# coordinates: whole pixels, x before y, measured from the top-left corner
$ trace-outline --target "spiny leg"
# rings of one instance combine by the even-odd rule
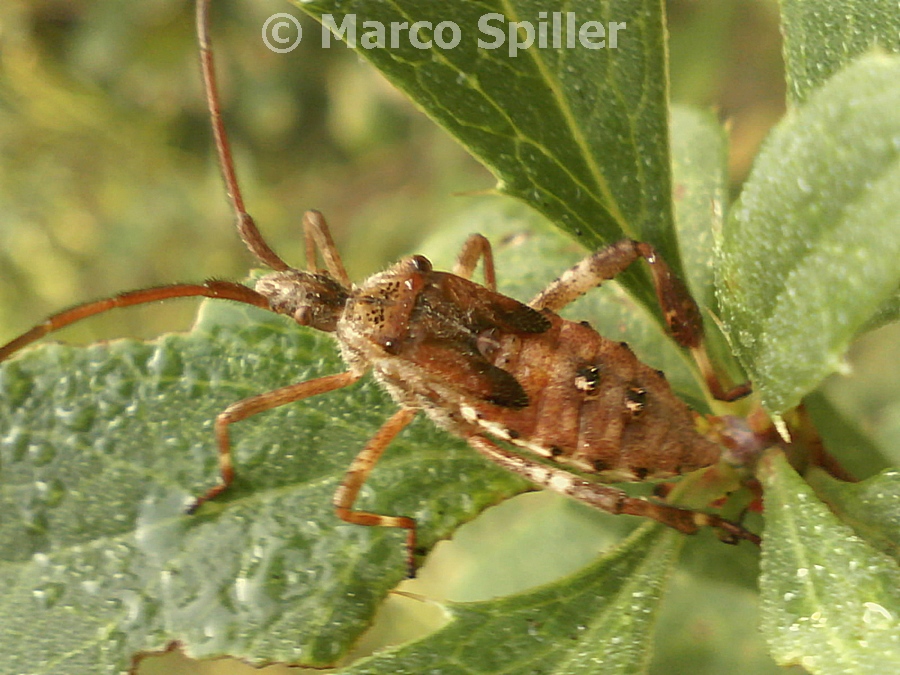
[[[472,278],[479,259],[483,259],[484,279],[484,286],[496,292],[496,278],[492,248],[488,239],[481,234],[472,234],[465,241],[453,269],[455,275],[468,279]]]
[[[714,515],[630,496],[618,489],[581,478],[561,468],[548,466],[535,460],[504,449],[480,435],[467,438],[470,445],[489,460],[512,472],[522,476],[538,485],[616,515],[623,514],[647,517],[687,534],[694,534],[701,527],[717,528],[723,534],[723,540],[733,544],[742,539],[760,545],[759,537],[736,524]]]
[[[304,213],[303,220],[306,253],[307,269],[312,272],[318,271],[316,250],[320,252],[330,275],[348,289],[351,285],[351,282],[342,262],[340,255],[332,237],[325,218],[319,211],[309,210]]]
[[[257,292],[240,284],[224,281],[211,280],[201,284],[176,284],[124,292],[111,297],[78,305],[52,315],[31,329],[0,348],[0,361],[5,360],[14,353],[41,338],[64,327],[84,319],[110,310],[154,302],[173,298],[204,297],[232,300],[270,310],[269,301]]]
[[[678,343],[689,348],[698,343],[702,337],[702,322],[699,309],[682,284],[662,259],[650,245],[632,240],[624,239],[590,255],[565,272],[530,301],[529,305],[536,309],[547,309],[558,311],[588,291],[619,275],[638,259],[644,257],[650,264],[658,299],[670,330]]]
[[[615,243],[587,257],[565,272],[530,301],[529,305],[536,309],[547,309],[558,311],[591,289],[618,275],[640,258],[644,258],[649,265],[658,301],[671,334],[680,345],[690,350],[698,365],[712,395],[718,400],[733,401],[750,393],[749,384],[742,384],[726,390],[714,369],[703,342],[703,326],[700,310],[683,283],[653,247],[645,243],[626,239]]]
[[[416,521],[412,518],[403,516],[392,516],[352,509],[360,490],[375,465],[389,444],[412,420],[418,411],[411,408],[402,408],[387,420],[354,459],[334,495],[333,502],[337,516],[346,522],[360,525],[405,528],[407,532],[407,568],[409,577],[415,576]]]
[[[286,386],[269,392],[247,398],[230,405],[217,416],[214,429],[218,447],[220,482],[194,501],[187,510],[189,514],[194,513],[201,505],[223,493],[233,482],[235,477],[228,426],[256,414],[313,396],[332,391],[349,385],[360,379],[361,375],[348,371]]]
[[[639,254],[648,262],[653,278],[659,304],[663,310],[670,332],[682,346],[689,348],[694,359],[698,366],[710,393],[715,399],[727,402],[735,401],[751,393],[750,382],[741,383],[726,389],[721,380],[713,364],[705,345],[701,313],[699,308],[685,285],[673,272],[666,262],[651,245],[644,243],[637,243]]]

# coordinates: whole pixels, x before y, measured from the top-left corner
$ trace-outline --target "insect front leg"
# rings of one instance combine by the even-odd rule
[[[352,509],[362,487],[376,463],[392,440],[412,421],[418,411],[412,408],[402,408],[388,419],[353,460],[342,482],[334,493],[333,502],[337,515],[346,522],[360,525],[405,528],[407,532],[407,568],[409,577],[415,576],[416,521],[412,518],[403,516],[392,516]]]
[[[496,291],[496,278],[492,248],[488,239],[481,234],[472,234],[465,241],[453,269],[455,275],[468,279],[472,278],[479,259],[483,259],[484,284],[489,290]]]
[[[743,539],[759,545],[760,538],[737,524],[714,515],[630,496],[616,488],[587,480],[561,468],[548,466],[534,459],[507,450],[480,436],[472,436],[467,439],[470,445],[489,460],[512,472],[522,476],[536,484],[600,509],[616,515],[625,514],[650,518],[686,534],[694,534],[702,527],[711,527],[719,530],[723,541],[734,544]]]
[[[230,435],[227,426],[256,414],[293,402],[348,386],[360,379],[361,375],[349,371],[342,373],[326,376],[280,388],[269,392],[244,399],[229,406],[217,416],[214,428],[218,446],[218,459],[220,474],[220,482],[194,501],[186,511],[190,514],[194,513],[201,505],[223,493],[233,483],[235,475],[231,452]]]
[[[311,272],[319,271],[317,264],[317,251],[320,253],[325,263],[326,268],[333,278],[347,288],[352,285],[341,258],[324,217],[319,211],[309,210],[304,213],[303,220],[307,268]]]
[[[537,309],[547,309],[558,311],[591,289],[618,275],[641,257],[649,264],[657,297],[670,333],[680,345],[689,349],[698,365],[711,394],[718,400],[733,401],[750,393],[750,385],[746,383],[727,389],[721,382],[713,366],[704,344],[703,325],[700,310],[684,284],[650,244],[626,239],[615,243],[587,257],[565,272],[530,301],[529,305]]]

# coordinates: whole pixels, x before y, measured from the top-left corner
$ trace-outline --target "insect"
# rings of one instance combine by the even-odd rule
[[[603,338],[587,324],[564,320],[556,313],[579,296],[643,258],[649,266],[662,310],[674,339],[697,355],[714,395],[729,400],[747,391],[743,387],[726,392],[712,375],[703,349],[701,313],[683,285],[651,245],[626,239],[583,259],[526,304],[498,293],[491,244],[478,234],[466,240],[452,273],[436,271],[425,257],[413,255],[356,285],[351,282],[322,215],[312,210],[303,216],[307,270],[293,269],[268,246],[244,205],[221,115],[207,21],[207,0],[197,0],[197,22],[202,65],[214,135],[239,234],[251,253],[273,271],[259,279],[254,289],[228,281],[173,285],[132,291],[62,311],[0,348],[0,361],[52,331],[110,309],[178,297],[199,296],[231,300],[284,314],[299,324],[334,334],[347,370],[239,400],[219,414],[214,425],[221,480],[189,506],[190,513],[228,489],[234,479],[229,426],[260,412],[354,384],[369,370],[400,406],[356,456],[334,496],[335,513],[346,522],[406,529],[408,568],[415,569],[416,523],[412,517],[371,513],[354,508],[360,489],[389,443],[421,412],[492,461],[536,483],[613,513],[647,516],[688,534],[705,525],[719,529],[725,539],[758,542],[758,536],[718,516],[637,498],[574,471],[595,475],[601,481],[638,481],[676,476],[717,463],[723,448],[696,429],[697,417],[670,389],[663,374],[640,362],[626,345]],[[480,262],[485,284],[471,280]]]

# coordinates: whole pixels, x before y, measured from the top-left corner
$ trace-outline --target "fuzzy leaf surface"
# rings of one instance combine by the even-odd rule
[[[328,14],[334,26],[344,26],[346,17],[355,17],[360,54],[374,64],[386,77],[458,140],[497,176],[499,191],[522,199],[592,250],[626,236],[653,242],[676,268],[680,269],[673,227],[667,111],[667,75],[663,4],[657,0],[622,0],[599,4],[585,0],[574,0],[564,8],[574,16],[579,31],[586,21],[601,21],[611,45],[610,21],[625,25],[616,34],[616,48],[587,49],[566,25],[566,13],[561,13],[561,47],[553,48],[553,14],[540,18],[547,5],[531,0],[445,3],[434,0],[400,0],[389,3],[367,0],[335,1],[315,0],[296,4],[320,20]],[[364,21],[390,26],[391,22],[451,21],[459,27],[460,43],[452,48],[416,48],[403,32],[396,46],[364,48]],[[535,45],[510,54],[509,24],[528,20],[535,28]],[[653,297],[648,276],[632,272],[626,276],[626,285],[649,307]],[[492,28],[506,30],[503,46],[485,48],[496,41],[486,31]],[[546,24],[546,46],[540,47],[539,23]]]
[[[900,48],[900,10],[893,0],[781,0],[780,7],[784,40],[784,56],[790,98],[797,104],[804,102],[814,90],[857,57],[868,51],[877,50],[896,53]]]
[[[295,327],[271,314],[227,306],[209,307],[191,334],[166,336],[154,342],[117,341],[82,349],[50,344],[0,366],[0,434],[3,471],[0,547],[4,557],[0,671],[36,673],[115,673],[124,669],[134,651],[162,648],[171,639],[181,640],[192,655],[236,654],[246,658],[324,664],[337,658],[366,626],[384,594],[405,576],[402,532],[345,525],[334,516],[330,497],[353,457],[395,407],[370,379],[357,386],[271,411],[232,427],[238,481],[234,490],[190,517],[183,514],[187,501],[218,480],[212,421],[230,402],[280,386],[343,369],[330,339]],[[525,487],[521,481],[489,465],[422,418],[416,421],[392,446],[360,498],[363,509],[414,515],[422,526],[421,544],[426,548],[486,506]]]
[[[525,593],[485,602],[449,604],[450,623],[429,637],[340,672],[354,675],[409,674],[439,672],[448,675],[523,675],[538,672],[550,675],[587,675],[595,672],[628,674],[645,672],[651,649],[651,638],[662,594],[684,538],[659,526],[648,525],[607,555],[570,577]]]
[[[717,281],[723,319],[742,365],[746,368],[767,409],[778,413],[794,406],[827,375],[840,368],[846,348],[857,333],[895,293],[900,281],[900,229],[897,218],[900,206],[900,117],[895,113],[900,105],[900,56],[867,56],[833,78],[804,105],[790,113],[775,129],[764,146],[739,199],[731,211],[725,227]]]
[[[878,549],[900,562],[900,472],[896,469],[886,470],[876,476],[857,483],[839,481],[820,469],[813,469],[807,479],[816,492],[842,520],[853,528],[856,533]]]
[[[842,673],[879,674],[900,668],[900,566],[895,559],[881,552],[833,514],[793,470],[779,452],[764,456],[759,474],[765,488],[766,535],[763,544],[762,573],[760,580],[762,611],[762,629],[777,662],[782,665],[798,664],[815,675],[828,675]]]

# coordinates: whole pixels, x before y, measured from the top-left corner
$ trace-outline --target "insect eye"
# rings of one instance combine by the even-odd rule
[[[384,338],[381,342],[383,349],[389,354],[395,355],[399,353],[400,349],[400,342],[393,338]]]
[[[294,318],[297,323],[302,326],[306,326],[310,325],[312,318],[312,312],[310,307],[306,306],[302,306],[296,310],[294,314]]]
[[[430,261],[426,257],[419,255],[415,255],[410,258],[412,265],[417,271],[425,273],[433,271],[433,267]]]

